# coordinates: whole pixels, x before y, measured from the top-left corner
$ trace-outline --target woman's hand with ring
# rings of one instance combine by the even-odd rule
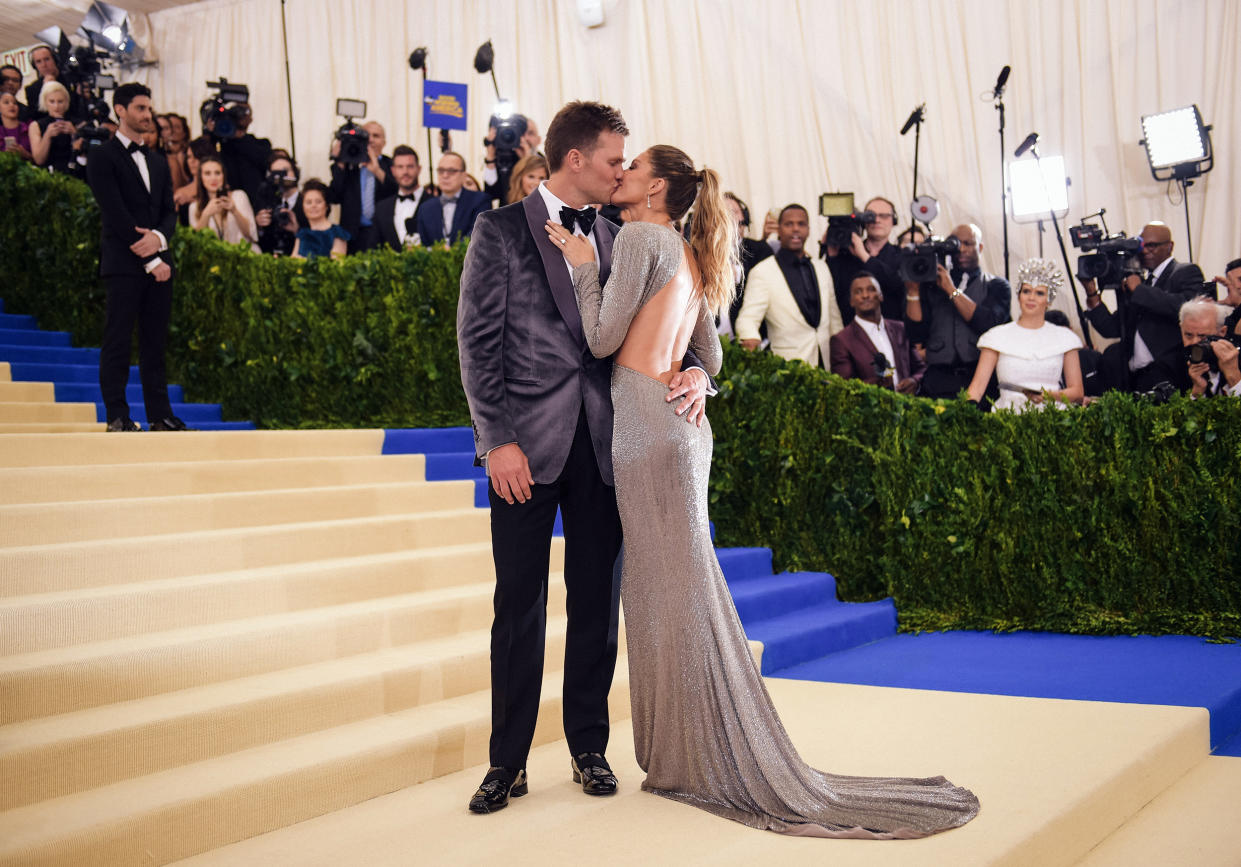
[[[594,250],[586,236],[575,236],[556,221],[549,219],[546,223],[546,229],[551,240],[559,246],[572,267],[577,267],[595,260]]]

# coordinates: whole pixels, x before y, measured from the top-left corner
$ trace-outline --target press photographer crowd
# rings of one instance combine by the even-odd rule
[[[852,194],[824,194],[816,212],[827,219],[827,231],[813,238],[811,212],[799,203],[771,209],[758,224],[740,196],[727,194],[742,240],[736,301],[720,315],[719,330],[750,350],[763,350],[907,394],[951,398],[965,391],[980,407],[1019,410],[1053,401],[1084,403],[1112,388],[1163,400],[1173,393],[1241,396],[1241,258],[1231,260],[1211,282],[1196,264],[1175,259],[1176,240],[1167,224],[1153,220],[1132,238],[1085,220],[1069,232],[1079,255],[1073,276],[1046,258],[1018,263],[1013,283],[982,268],[986,240],[977,225],[960,225],[941,239],[906,221],[892,199],[876,194],[855,209]],[[109,329],[101,369],[114,357],[114,384],[103,379],[111,429],[130,429],[123,395],[130,336],[120,333],[140,316],[143,330],[167,327],[141,302],[118,306],[118,279],[169,281],[167,243],[176,222],[249,247],[255,254],[302,258],[337,257],[385,246],[398,251],[419,245],[456,244],[469,237],[478,213],[526,198],[550,175],[537,122],[517,114],[491,118],[482,165],[471,168],[443,131],[433,170],[424,179],[419,153],[404,143],[390,149],[384,125],[374,120],[361,123],[366,103],[340,99],[336,110],[345,120],[335,135],[322,179],[305,175],[291,152],[249,132],[254,118],[247,87],[219,79],[196,114],[201,135],[192,138],[190,119],[176,112],[155,113],[146,87],[109,81],[85,59],[41,45],[28,55],[36,79],[27,86],[17,66],[0,67],[0,120],[5,149],[48,171],[78,176],[90,184],[105,219],[101,272],[109,281]],[[134,163],[151,199],[167,199],[170,213],[151,212],[150,231],[109,230],[109,218],[129,204],[107,162],[115,140]],[[1052,304],[1059,293],[1075,294],[1069,280],[1078,280],[1085,305],[1076,328]],[[121,241],[146,262],[141,275],[110,264],[109,242]],[[165,406],[147,407],[171,429],[182,427]],[[1078,335],[1111,342],[1101,353]],[[619,222],[619,211],[599,203],[603,216]]]

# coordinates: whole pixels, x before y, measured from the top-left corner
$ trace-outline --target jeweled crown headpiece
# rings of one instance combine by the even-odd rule
[[[1065,282],[1061,271],[1051,260],[1033,258],[1026,261],[1019,266],[1017,274],[1017,285],[1019,290],[1021,285],[1026,284],[1033,286],[1045,286],[1048,291],[1048,302],[1053,301]]]

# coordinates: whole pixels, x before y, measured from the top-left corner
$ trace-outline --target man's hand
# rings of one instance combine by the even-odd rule
[[[1192,383],[1191,393],[1196,396],[1204,395],[1207,387],[1206,375],[1209,371],[1209,365],[1206,361],[1188,365],[1187,371]]]
[[[386,175],[379,162],[378,158],[380,154],[372,151],[368,151],[369,161],[364,167],[373,175],[378,182],[382,183],[385,179]]]
[[[255,221],[257,225],[264,228],[269,226],[272,221],[272,214],[271,209],[261,209],[255,213]]]
[[[154,255],[160,251],[161,243],[158,235],[146,228],[136,227],[136,229],[142,236],[139,240],[130,245],[131,252],[143,259],[147,259]]]
[[[743,339],[739,342],[743,349],[750,351],[757,351],[761,343],[759,339]]]
[[[1241,351],[1228,340],[1214,340],[1211,345],[1218,361],[1221,373],[1227,383],[1231,388],[1241,381],[1241,365],[1238,360]]]
[[[763,240],[767,240],[778,231],[778,220],[769,211],[764,220],[762,232],[762,236]]]
[[[955,292],[957,287],[953,285],[950,273],[944,265],[941,264],[937,266],[937,284],[945,294],[950,296]]]
[[[680,401],[675,410],[677,415],[683,415],[686,421],[700,427],[705,419],[705,403],[709,381],[705,372],[700,367],[675,373],[669,383],[669,392],[665,399],[667,402]]]
[[[170,266],[165,262],[160,262],[151,272],[151,274],[157,282],[165,282],[171,278],[172,274]]]
[[[511,443],[492,449],[487,458],[487,469],[493,489],[511,506],[515,502],[525,503],[531,496],[531,486],[534,482],[526,455],[517,443]]]
[[[897,385],[895,390],[899,393],[904,394],[911,395],[915,393],[918,386],[918,381],[911,377],[908,377],[901,380]]]
[[[1134,274],[1129,274],[1124,279],[1123,284],[1125,289],[1130,292],[1134,291],[1142,282],[1141,276]]]
[[[863,237],[856,233],[851,234],[851,251],[856,258],[863,263],[867,262],[871,257],[865,246]]]

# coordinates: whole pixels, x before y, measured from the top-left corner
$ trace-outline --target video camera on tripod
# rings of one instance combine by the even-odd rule
[[[1108,235],[1105,222],[1100,225],[1088,222],[1097,216],[1101,222],[1105,209],[1096,213],[1083,218],[1077,226],[1070,227],[1069,231],[1073,246],[1083,251],[1077,262],[1076,275],[1083,280],[1095,280],[1100,292],[1106,289],[1118,290],[1127,274],[1141,274],[1140,256],[1143,246],[1142,237],[1128,237],[1124,231]]]
[[[366,115],[367,105],[365,101],[352,99],[336,99],[336,114],[345,118],[346,123],[337,130],[335,137],[340,146],[336,161],[347,167],[359,167],[370,163],[369,146],[369,134],[366,129],[354,123],[354,118]]]

